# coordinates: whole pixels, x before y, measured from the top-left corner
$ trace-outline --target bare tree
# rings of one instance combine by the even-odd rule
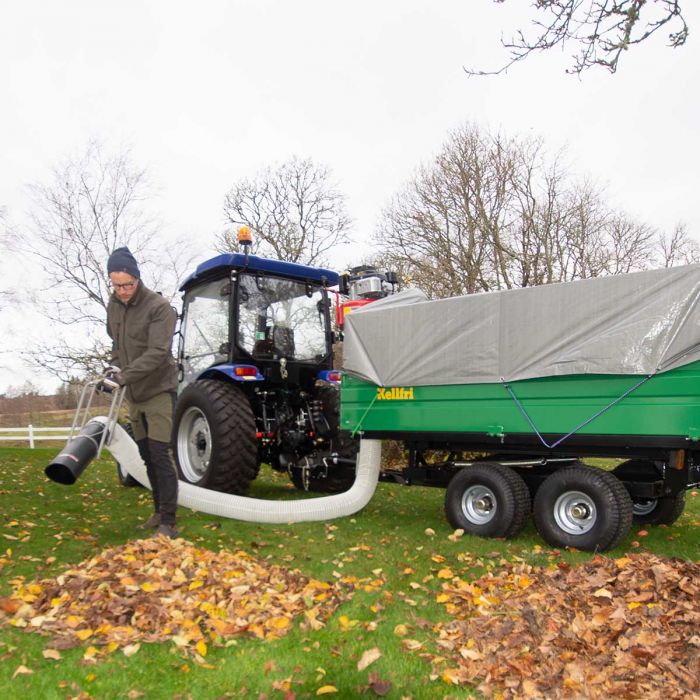
[[[5,207],[0,207],[0,261],[4,264],[8,260],[13,236],[7,220],[7,212]],[[0,287],[0,310],[12,297],[12,290],[3,283]],[[6,277],[2,275],[3,281]]]
[[[549,158],[539,138],[516,139],[481,131],[471,124],[452,132],[434,162],[420,168],[411,182],[393,200],[385,210],[377,233],[378,257],[385,264],[401,271],[404,279],[423,289],[432,298],[514,287],[529,286],[642,269],[654,263],[655,231],[608,206],[603,191],[589,182],[577,183],[568,175],[561,155]]]
[[[224,212],[226,221],[231,224],[249,226],[254,233],[253,252],[272,256],[278,259],[307,264],[322,265],[327,262],[326,254],[337,245],[349,241],[348,234],[350,220],[346,212],[344,197],[333,185],[329,169],[315,164],[309,159],[292,158],[274,170],[267,168],[252,179],[243,179],[236,183],[225,197]],[[237,249],[236,231],[227,231],[217,239],[217,249],[226,252]]]
[[[661,266],[668,267],[679,265],[700,263],[700,246],[697,241],[691,238],[684,223],[678,223],[672,233],[660,235],[657,240],[656,251],[656,259]]]
[[[510,41],[502,41],[504,47],[510,51],[510,60],[502,68],[492,71],[466,70],[471,75],[499,74],[533,53],[549,50],[559,45],[562,49],[572,44],[578,51],[573,57],[573,66],[566,72],[578,74],[594,66],[600,66],[614,73],[624,52],[648,39],[657,32],[665,28],[668,32],[668,44],[675,49],[686,42],[689,30],[678,0],[536,0],[532,4],[536,17],[532,22],[532,32],[520,30]],[[493,0],[501,4],[507,0]]]
[[[27,353],[33,363],[65,381],[76,372],[90,372],[103,366],[108,350],[105,320],[110,291],[105,261],[116,247],[127,245],[140,263],[147,285],[172,298],[184,264],[189,264],[185,246],[178,242],[168,246],[160,237],[158,223],[146,209],[150,195],[148,178],[145,170],[134,165],[128,150],[108,155],[99,143],[91,142],[79,157],[70,159],[55,168],[49,182],[30,186],[32,203],[30,213],[32,224],[26,236],[25,250],[39,263],[47,279],[46,286],[36,292],[36,306],[57,328]]]

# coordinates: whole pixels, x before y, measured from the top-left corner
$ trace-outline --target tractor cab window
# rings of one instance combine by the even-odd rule
[[[325,294],[319,287],[280,278],[258,276],[251,274],[241,274],[239,278],[238,301],[238,345],[255,358],[280,359],[314,362],[318,362],[328,354],[328,339],[325,310]]]
[[[188,383],[200,373],[212,365],[226,361],[228,357],[229,305],[228,282],[223,279],[198,287],[187,294],[184,301],[183,338],[182,347],[184,374],[184,384]]]

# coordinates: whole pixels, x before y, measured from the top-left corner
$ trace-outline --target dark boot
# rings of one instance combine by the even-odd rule
[[[164,536],[170,539],[176,539],[179,535],[177,528],[173,525],[161,524],[156,531],[153,536],[156,537],[160,536]]]
[[[145,521],[137,525],[137,529],[145,530],[150,529],[158,528],[161,523],[161,518],[160,513],[154,513]]]
[[[157,483],[158,495],[158,511],[160,515],[160,527],[167,526],[174,528],[176,517],[178,486],[177,470],[173,461],[169,443],[148,439],[148,447],[151,463],[153,467],[154,477],[152,484]]]

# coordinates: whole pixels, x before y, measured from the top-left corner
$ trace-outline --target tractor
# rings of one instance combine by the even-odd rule
[[[358,268],[342,275],[331,270],[248,255],[249,234],[243,229],[238,236],[245,252],[221,254],[200,264],[179,288],[184,293],[178,352],[180,377],[173,429],[173,446],[180,479],[208,489],[244,495],[264,464],[287,474],[297,489],[331,493],[346,491],[354,481],[358,442],[339,432],[339,372],[333,368],[334,344],[342,338],[341,326],[347,311],[393,292],[397,277],[368,268]]]

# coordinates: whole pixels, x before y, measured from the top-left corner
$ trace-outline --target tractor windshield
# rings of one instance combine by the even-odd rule
[[[182,331],[182,361],[184,372],[183,386],[187,384],[202,371],[215,364],[226,361],[228,353],[229,315],[229,282],[220,280],[203,285],[188,293],[185,298]]]
[[[326,312],[327,297],[320,287],[301,282],[272,277],[257,276],[252,274],[241,274],[239,278],[238,299],[238,346],[256,358],[269,358],[313,362],[319,362],[328,355],[328,316]]]

